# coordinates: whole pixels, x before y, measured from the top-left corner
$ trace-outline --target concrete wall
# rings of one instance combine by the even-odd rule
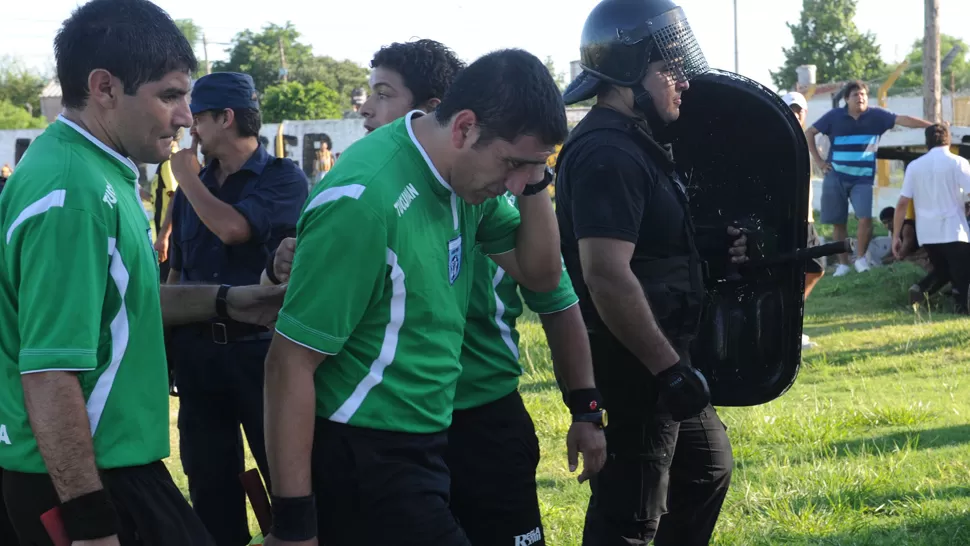
[[[297,138],[297,146],[287,146],[287,156],[303,166],[303,135],[324,133],[329,136],[333,144],[332,152],[342,152],[355,141],[365,136],[362,119],[342,120],[292,121],[284,123],[284,135]],[[43,130],[0,130],[0,166],[7,164],[14,166],[15,148],[16,140],[20,138],[34,139],[41,134]],[[269,153],[275,156],[275,140],[279,124],[266,124],[261,128],[260,136],[266,138],[270,144],[268,148]],[[187,130],[180,144],[184,147],[191,146],[191,137]],[[154,174],[157,165],[148,164],[145,169],[149,179]]]
[[[887,109],[899,115],[906,115],[923,118],[923,96],[898,96],[887,98]],[[814,96],[809,102],[807,123],[811,125],[832,108],[831,95],[827,94],[823,96]],[[943,120],[950,121],[953,117],[953,104],[950,96],[944,95],[942,99],[942,110]],[[877,101],[875,97],[870,97],[870,106],[878,106]]]

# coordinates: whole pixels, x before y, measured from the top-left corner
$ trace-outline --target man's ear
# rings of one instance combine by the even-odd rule
[[[477,121],[477,116],[470,110],[463,110],[454,115],[451,121],[451,138],[453,146],[459,149],[469,148],[476,143],[480,135],[480,131]]]
[[[430,113],[441,103],[440,99],[436,98],[432,98],[422,104],[416,107],[426,113]]]
[[[224,129],[228,129],[233,123],[235,118],[235,114],[234,110],[228,108],[222,111],[223,121],[222,125]]]
[[[89,74],[88,81],[89,99],[97,104],[104,109],[112,109],[116,107],[120,94],[124,92],[123,86],[118,78],[114,77],[111,73],[104,69],[94,69]]]

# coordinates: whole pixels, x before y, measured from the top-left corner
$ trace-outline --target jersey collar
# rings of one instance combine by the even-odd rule
[[[131,170],[136,180],[139,178],[139,171],[134,162],[110,148],[86,130],[60,114],[56,120],[63,123],[77,132],[86,139],[119,162]]]
[[[433,163],[423,147],[415,136],[412,126],[412,118],[426,115],[421,110],[414,110],[405,115],[405,123],[408,134],[412,142],[439,183],[445,190],[442,195],[454,194],[454,190],[442,176]]]

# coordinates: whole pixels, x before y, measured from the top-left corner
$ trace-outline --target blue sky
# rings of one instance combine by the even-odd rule
[[[568,61],[578,59],[579,39],[584,19],[597,0],[416,0],[406,1],[288,0],[281,2],[255,2],[251,0],[161,0],[156,2],[175,18],[192,18],[207,31],[210,61],[225,58],[224,49],[235,33],[246,28],[257,29],[270,22],[281,24],[291,19],[317,54],[349,59],[364,65],[381,45],[417,37],[441,40],[469,61],[491,50],[506,47],[523,47],[541,58],[552,56],[559,69],[568,73]],[[798,20],[802,0],[739,0],[739,72],[772,87],[768,72],[783,64],[782,47],[791,45],[791,35],[784,23]],[[5,0],[0,33],[0,53],[21,58],[31,66],[42,70],[53,66],[51,41],[60,23],[80,1],[74,0],[38,0],[34,2]],[[875,32],[886,62],[900,61],[923,32],[923,0],[858,0],[856,23],[862,30]],[[734,70],[733,0],[680,0],[711,66]],[[941,0],[941,31],[970,41],[970,0]],[[201,44],[196,50],[202,56]]]

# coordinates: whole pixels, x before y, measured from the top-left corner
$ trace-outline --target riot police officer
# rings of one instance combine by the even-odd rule
[[[572,132],[558,157],[556,200],[565,264],[574,282],[589,333],[596,377],[610,420],[606,430],[608,457],[603,470],[591,480],[591,495],[584,531],[584,546],[647,544],[688,546],[708,543],[728,488],[733,461],[726,429],[711,405],[706,378],[691,366],[689,347],[698,327],[704,293],[701,262],[706,258],[742,263],[745,259],[745,239],[739,230],[728,226],[710,250],[697,248],[687,196],[670,144],[670,124],[679,118],[682,95],[692,78],[709,70],[682,10],[670,0],[603,0],[588,16],[581,36],[582,72],[563,93],[567,105],[596,97],[596,104]]]
[[[170,283],[201,283],[237,285],[257,284],[268,256],[284,237],[295,235],[295,226],[310,187],[302,171],[289,159],[272,157],[258,140],[261,121],[256,91],[251,76],[237,73],[216,73],[199,78],[192,90],[190,108],[193,115],[193,146],[171,156],[171,168],[180,185],[173,202]],[[179,400],[180,453],[194,509],[220,546],[242,546],[250,542],[245,497],[238,475],[243,471],[242,426],[256,462],[267,482],[269,478],[263,435],[263,365],[273,334],[265,328],[238,323],[222,313],[218,319],[175,329],[170,340]],[[197,156],[199,150],[208,160],[201,172]]]

